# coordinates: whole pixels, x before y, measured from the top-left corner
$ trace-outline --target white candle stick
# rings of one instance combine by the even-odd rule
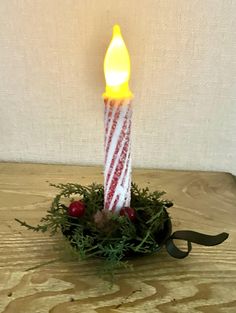
[[[104,208],[114,211],[118,211],[123,207],[129,207],[130,205],[131,170],[131,161],[130,152],[131,144],[130,140],[132,111],[131,100],[127,99],[121,100],[115,100],[105,99],[105,160],[104,183]]]

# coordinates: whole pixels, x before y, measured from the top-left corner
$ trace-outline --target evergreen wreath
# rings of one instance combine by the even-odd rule
[[[140,189],[134,182],[131,186],[131,208],[122,208],[119,213],[111,212],[103,209],[104,197],[104,190],[103,185],[94,183],[88,186],[83,186],[79,184],[69,183],[65,184],[49,184],[58,189],[58,193],[53,200],[50,208],[37,226],[32,226],[18,219],[15,220],[30,230],[37,232],[44,232],[49,231],[52,236],[59,232],[63,234],[80,260],[87,259],[93,257],[100,257],[104,258],[103,271],[114,274],[115,269],[128,265],[127,259],[135,255],[143,255],[157,252],[160,249],[171,230],[170,218],[166,210],[174,205],[171,201],[160,199],[166,193],[157,191],[152,192],[147,188]]]

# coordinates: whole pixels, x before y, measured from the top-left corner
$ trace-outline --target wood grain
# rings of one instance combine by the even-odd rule
[[[175,312],[188,313],[194,312],[213,313],[236,313],[236,232],[235,228],[236,206],[236,184],[232,175],[225,173],[151,170],[134,170],[134,179],[139,185],[167,191],[167,198],[173,200],[176,205],[170,209],[174,230],[183,229],[191,229],[211,234],[225,231],[230,233],[229,239],[221,245],[208,248],[196,245],[188,258],[181,260],[172,259],[163,249],[158,255],[138,258],[132,261],[134,271],[123,270],[118,272],[115,283],[111,289],[108,279],[96,276],[99,260],[77,263],[69,260],[50,262],[61,258],[63,253],[62,237],[52,238],[45,234],[33,233],[22,228],[14,221],[15,217],[36,224],[45,213],[55,192],[53,188],[49,187],[48,182],[79,182],[83,184],[103,181],[101,167],[86,167],[53,165],[12,164],[0,163],[0,214],[1,218],[0,241],[0,313],[60,313],[84,312],[89,313],[142,312],[171,313]],[[30,269],[44,262],[48,264],[38,268]]]

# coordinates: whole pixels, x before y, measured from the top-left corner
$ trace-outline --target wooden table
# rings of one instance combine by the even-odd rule
[[[17,217],[35,225],[45,213],[56,190],[49,186],[47,181],[58,183],[75,182],[86,184],[103,181],[101,168],[72,166],[19,164],[0,163],[0,214],[1,219],[0,238],[0,313],[55,313],[84,312],[88,313],[143,312],[167,312],[190,313],[194,312],[213,313],[236,313],[236,183],[234,177],[227,173],[176,171],[152,170],[134,170],[134,180],[141,186],[148,186],[152,189],[166,190],[168,199],[173,200],[175,204],[169,211],[172,218],[174,230],[183,229],[191,229],[214,235],[222,231],[230,232],[230,238],[221,245],[212,247],[193,245],[193,251],[187,259],[179,260],[170,257],[164,249],[157,255],[139,258],[132,261],[134,271],[122,270],[117,274],[115,284],[111,287],[107,279],[96,276],[98,260],[79,263],[68,259],[56,261],[64,254],[62,237],[52,238],[47,234],[33,233],[21,227],[13,220]],[[37,268],[42,262],[46,265]]]

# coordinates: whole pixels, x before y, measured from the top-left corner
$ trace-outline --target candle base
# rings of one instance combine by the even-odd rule
[[[127,266],[127,259],[144,255],[153,254],[159,252],[164,245],[168,253],[175,258],[185,258],[190,252],[192,247],[191,242],[207,246],[216,245],[221,243],[228,238],[228,233],[222,233],[215,236],[211,236],[191,231],[177,231],[172,234],[172,226],[168,211],[174,204],[170,201],[160,198],[165,194],[162,192],[151,192],[147,189],[141,189],[135,184],[131,185],[131,210],[126,210],[121,214],[104,209],[104,190],[103,185],[92,184],[91,186],[84,186],[77,184],[60,184],[58,185],[51,185],[57,188],[59,192],[53,200],[51,208],[38,226],[34,227],[17,219],[20,224],[34,231],[50,231],[52,235],[61,231],[80,259],[87,259],[93,257],[104,258],[103,267],[104,272],[114,273],[114,270],[122,266]],[[187,251],[180,250],[174,243],[174,239],[178,239],[186,241],[187,245]],[[136,213],[131,215],[128,212]]]

